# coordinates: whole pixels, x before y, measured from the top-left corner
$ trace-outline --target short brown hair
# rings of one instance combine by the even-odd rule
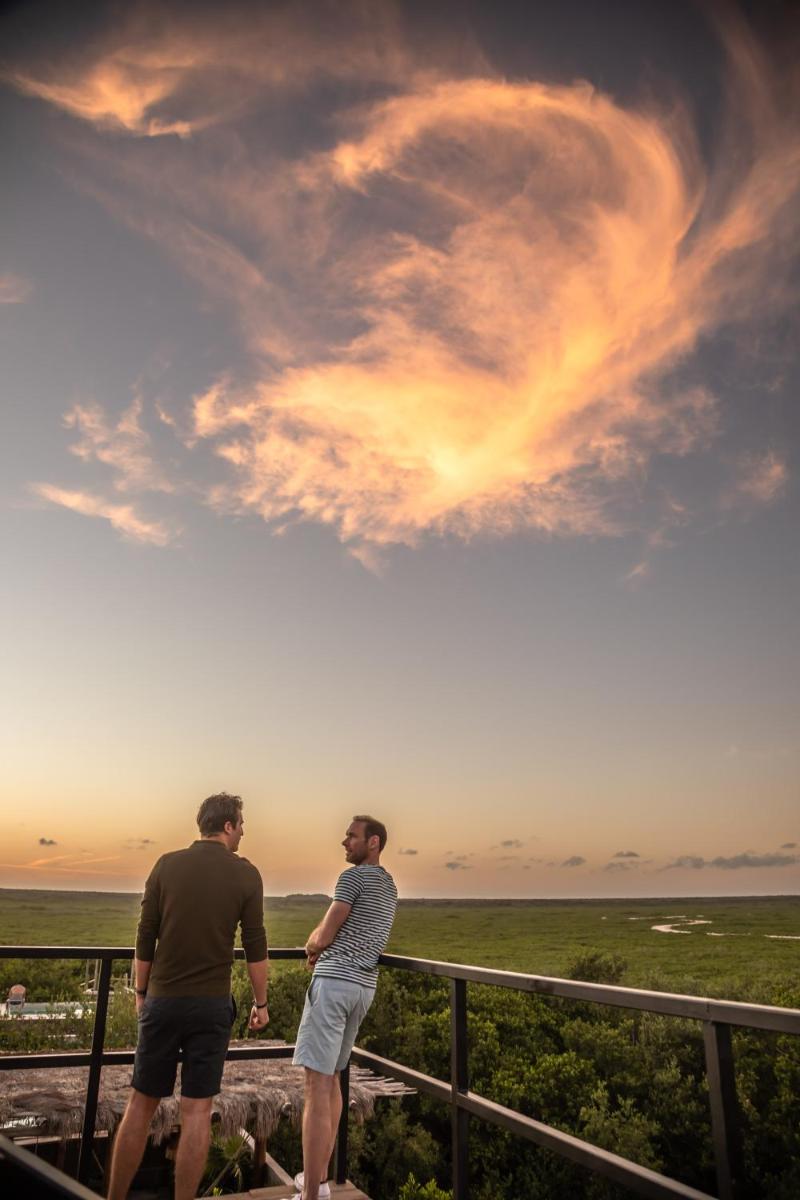
[[[223,792],[207,797],[202,803],[197,814],[197,824],[202,836],[209,836],[224,832],[225,825],[228,821],[235,827],[242,809],[242,800],[240,796]]]
[[[387,842],[387,831],[385,825],[381,822],[373,817],[368,815],[356,815],[351,819],[356,822],[360,822],[365,824],[365,835],[367,839],[373,836],[378,836],[380,851],[382,852]]]

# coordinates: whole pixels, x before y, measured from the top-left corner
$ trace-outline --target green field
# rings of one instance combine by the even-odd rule
[[[551,975],[564,974],[576,959],[590,951],[621,956],[627,963],[626,984],[685,988],[738,998],[796,982],[800,965],[800,939],[800,913],[800,897],[758,897],[750,898],[613,901],[401,901],[389,949],[395,953]],[[140,897],[128,894],[0,890],[0,942],[4,944],[99,945],[133,945]],[[326,907],[323,897],[267,898],[266,921],[271,946],[299,946]],[[657,933],[651,927],[677,915],[710,922],[688,927],[685,933]]]
[[[527,995],[503,988],[469,987],[469,1063],[471,1086],[478,1094],[712,1194],[714,1178],[703,1034],[700,1023]],[[405,955],[800,1007],[800,897],[608,901],[401,901],[389,950]],[[745,1119],[745,1171],[741,1195],[751,1200],[794,1200],[800,1193],[800,1138],[797,1121],[800,1038],[743,1031],[734,1034],[738,1094]],[[380,1109],[380,1119],[351,1129],[350,1175],[370,1195],[399,1200],[411,1175],[449,1187],[449,1112],[437,1100],[417,1095]],[[450,1064],[449,992],[445,982],[385,969],[359,1039],[364,1048],[444,1080]],[[138,895],[0,890],[0,943],[131,947],[138,917]],[[470,1132],[474,1200],[507,1196],[614,1200],[623,1194],[477,1120]],[[86,1049],[92,1043],[94,1014],[91,1004],[61,1020],[0,1021],[0,1054]],[[22,981],[31,1000],[81,999],[85,973],[82,961],[0,961],[0,990]],[[326,907],[326,897],[267,898],[266,921],[272,946],[300,946]],[[294,1040],[309,976],[295,963],[278,965],[271,984],[269,1037]],[[137,1027],[133,996],[126,987],[114,985],[104,1043],[110,1049],[135,1046]],[[284,1121],[271,1139],[270,1150],[291,1172],[302,1166],[298,1131]],[[252,991],[243,963],[236,966],[231,984],[239,1009],[233,1036],[244,1038]],[[671,918],[685,933],[657,932]],[[412,1197],[449,1195],[416,1189]],[[680,925],[680,917],[708,924]]]

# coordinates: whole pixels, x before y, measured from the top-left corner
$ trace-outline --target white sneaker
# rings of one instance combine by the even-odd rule
[[[302,1200],[302,1192],[304,1184],[304,1174],[301,1172],[294,1177],[294,1185],[298,1190],[298,1194],[291,1200]],[[327,1181],[320,1184],[318,1194],[319,1200],[330,1200],[331,1196],[330,1186]]]

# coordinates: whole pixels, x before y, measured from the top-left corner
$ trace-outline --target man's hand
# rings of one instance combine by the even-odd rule
[[[314,932],[309,937],[304,948],[306,955],[306,966],[310,969],[314,967],[324,947],[320,946],[315,939]]]
[[[131,981],[135,994],[135,1004],[137,1017],[141,1015],[142,1008],[146,995],[153,961],[143,960],[135,957]]]
[[[269,1022],[269,1012],[267,1006],[257,1007],[254,1002],[252,1007],[248,1027],[250,1029],[256,1031],[263,1029]]]
[[[323,951],[331,945],[340,929],[351,912],[351,905],[347,902],[333,900],[319,925],[311,932],[304,947],[307,958],[307,964],[309,968],[313,967]]]

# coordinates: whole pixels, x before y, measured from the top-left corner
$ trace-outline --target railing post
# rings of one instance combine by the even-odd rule
[[[345,1184],[347,1177],[349,1103],[350,1066],[349,1061],[339,1074],[342,1099],[342,1106],[337,1135],[335,1157],[335,1180],[338,1185]]]
[[[469,1087],[468,1066],[467,1009],[467,990],[466,981],[461,979],[451,979],[451,1115],[453,1194],[454,1200],[469,1200],[468,1153],[469,1114],[458,1106],[458,1094],[467,1092]]]
[[[101,963],[98,984],[91,1052],[91,1060],[88,1079],[83,1128],[78,1167],[78,1178],[81,1183],[88,1184],[92,1155],[105,1034],[111,976],[112,960],[105,957]]]
[[[719,1200],[737,1200],[741,1195],[742,1161],[740,1116],[736,1090],[730,1025],[707,1020],[704,1024],[704,1040],[707,1075],[710,1099],[713,1143],[716,1167]]]

